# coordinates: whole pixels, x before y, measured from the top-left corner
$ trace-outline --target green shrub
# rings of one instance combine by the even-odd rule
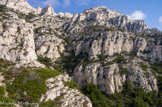
[[[141,63],[140,66],[143,71],[147,71],[148,66]]]
[[[33,76],[31,72],[34,72],[32,71],[30,72],[22,72],[19,76],[15,78],[12,84],[8,84],[7,87],[7,91],[8,91],[10,96],[14,99],[18,101],[31,102],[38,102],[41,95],[45,93],[46,91],[46,85],[44,80],[38,76],[33,73]],[[29,78],[27,77],[30,76],[34,77],[35,75],[35,78]]]
[[[55,77],[61,74],[60,72],[56,70],[46,69],[42,69],[35,71],[42,77],[40,78],[47,79],[48,78]]]
[[[0,86],[0,96],[4,96],[5,94],[4,87]]]
[[[87,57],[88,56],[87,53],[80,53],[79,55],[75,56],[75,54],[73,51],[71,52],[70,53],[68,56],[64,56],[62,57],[62,61],[63,65],[62,63],[64,69],[66,69],[69,74],[72,75],[72,74],[73,73],[68,71],[73,71],[78,64],[79,64],[82,59]]]
[[[38,107],[56,107],[56,104],[54,104],[54,101],[50,100],[46,102],[39,105],[41,106]]]
[[[140,97],[136,97],[133,101],[133,107],[149,107],[148,103],[143,100],[144,99]]]
[[[4,102],[4,104],[0,104],[0,107],[15,107],[14,104],[15,104],[13,100],[14,99],[12,99],[8,97],[4,97],[0,96],[0,102]]]
[[[5,92],[4,87],[1,87],[0,85],[0,102],[3,102],[5,104],[0,104],[0,107],[13,107],[13,104],[11,103],[14,103],[12,99],[8,97],[5,97]]]
[[[123,68],[122,65],[119,65],[120,74],[123,75],[127,74],[128,72],[128,68]]]
[[[162,74],[162,62],[157,62],[152,64],[151,63],[151,68],[156,72],[160,74]]]
[[[114,31],[115,29],[111,27],[111,28],[106,27],[105,30],[106,31]]]
[[[116,29],[119,31],[124,32],[126,30],[120,29]]]
[[[85,86],[84,86],[82,90],[85,95],[89,97],[94,107],[109,107],[111,105],[109,100],[104,96],[98,87],[91,83],[89,84],[88,84]]]
[[[131,57],[135,57],[136,55],[136,53],[134,52],[130,52],[132,53],[126,54]]]
[[[0,12],[5,12],[7,8],[6,7],[5,5],[0,5]]]
[[[62,102],[61,99],[62,99],[62,95],[61,95],[57,97],[56,97],[54,101],[50,100],[39,105],[41,106],[38,107],[61,107]]]
[[[99,54],[98,57],[100,60],[100,61],[104,61],[105,60],[107,56],[105,56],[101,54]]]
[[[39,33],[39,32],[42,28],[43,27],[39,27],[34,29],[34,33]]]
[[[39,58],[38,56],[38,61],[47,66],[47,67],[52,66],[52,62],[50,58],[40,56]]]
[[[72,80],[68,82],[64,85],[67,86],[70,88],[75,89],[75,88],[80,91],[80,89],[76,83]]]
[[[29,22],[30,20],[31,19],[35,17],[36,17],[36,15],[32,13],[28,13],[28,15],[24,15],[25,17],[26,22]]]
[[[118,55],[117,58],[116,58],[112,61],[120,64],[122,63],[126,63],[127,62],[125,58],[123,57],[125,56]]]
[[[132,83],[129,81],[124,83],[122,92],[118,93],[115,93],[111,95],[106,95],[105,97],[104,93],[102,93],[98,87],[91,83],[92,84],[87,84],[82,90],[85,95],[89,97],[94,107],[108,107],[106,106],[115,107],[148,107],[160,107],[162,105],[161,101],[162,101],[157,92],[158,91],[147,92],[149,93],[147,93],[143,91],[145,90],[140,87],[133,87]]]
[[[128,73],[128,68],[122,68],[121,71],[122,76],[123,75]]]
[[[121,92],[126,93],[131,93],[133,90],[133,85],[129,80],[127,83],[126,81],[123,85],[123,91]]]
[[[49,78],[54,77],[60,74],[61,73],[55,70],[45,69],[38,69],[40,70],[32,71],[26,71],[22,72],[17,76],[15,78],[12,84],[7,84],[7,91],[8,91],[10,96],[17,101],[32,102],[38,102],[40,97],[41,97],[41,95],[45,93],[47,89],[45,88],[47,88],[46,84],[46,80]]]

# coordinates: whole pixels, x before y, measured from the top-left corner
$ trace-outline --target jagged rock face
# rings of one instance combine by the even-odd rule
[[[143,37],[137,36],[132,33],[117,31],[105,31],[103,32],[91,33],[85,37],[82,34],[83,38],[80,38],[79,36],[75,36],[76,38],[72,41],[77,41],[72,44],[74,44],[72,48],[72,50],[74,50],[76,56],[80,54],[81,53],[88,53],[88,60],[97,59],[97,55],[101,54],[107,56],[105,55],[111,56],[115,54],[116,53],[120,54],[121,53],[129,53],[134,52],[138,55],[136,56],[142,56],[153,61],[157,60],[158,58],[158,61],[162,61],[162,50],[161,40],[160,38],[156,40],[152,38]],[[143,54],[146,50],[147,53]]]
[[[122,68],[117,64],[104,65],[104,66],[100,63],[93,63],[89,64],[86,66],[84,66],[81,64],[76,67],[74,71],[73,78],[76,83],[82,88],[87,83],[93,83],[96,85],[98,85],[101,90],[106,93],[110,95],[116,92],[120,92],[122,90],[123,84],[127,81],[128,81],[132,82],[134,86],[140,86],[147,92],[154,90],[158,90],[157,84],[157,80],[156,79],[149,70],[149,69],[146,71],[142,70],[139,66],[141,65],[136,65],[141,63],[148,64],[138,59],[132,59],[134,60],[130,60],[127,64],[122,64],[121,66],[128,69],[128,71],[126,74],[122,74]]]
[[[147,42],[147,45],[143,53],[140,53],[140,55],[146,58],[151,60],[152,61],[162,61],[162,38],[160,37],[156,38],[149,38]]]
[[[79,55],[81,51],[82,52],[87,52],[89,57],[89,59],[93,59],[94,58],[96,59],[99,54],[112,56],[115,53],[128,52],[129,54],[132,50],[133,52],[133,39],[131,39],[132,36],[132,38],[135,36],[128,33],[118,32],[119,31],[111,32],[112,31],[108,32],[99,33],[96,35],[92,35],[88,37],[90,38],[86,37],[88,38],[85,38],[89,40],[85,40],[85,42],[76,43],[75,47],[76,47],[75,51],[75,55]]]
[[[37,14],[44,15],[55,15],[55,13],[52,6],[51,5],[47,5],[47,7],[46,8],[42,8],[38,7],[36,11]]]
[[[142,56],[148,59],[162,61],[162,45],[161,34],[158,38],[154,37],[137,35],[137,34],[131,32],[154,32],[158,33],[158,31],[153,29],[150,31],[144,23],[143,21],[133,21],[129,19],[125,16],[119,13],[110,10],[105,7],[98,7],[85,10],[84,13],[72,15],[68,13],[62,14],[64,13],[55,14],[53,9],[50,5],[43,9],[39,7],[37,10],[29,7],[26,1],[17,1],[19,2],[11,1],[4,5],[18,10],[20,9],[22,13],[30,13],[28,12],[36,13],[36,17],[25,20],[22,18],[18,17],[17,13],[11,11],[12,17],[8,19],[8,15],[6,19],[0,19],[0,58],[8,60],[14,62],[21,62],[16,66],[18,67],[26,65],[25,68],[29,65],[36,67],[40,67],[44,66],[37,62],[37,57],[41,56],[51,58],[54,62],[61,57],[61,53],[65,52],[74,51],[76,56],[82,53],[87,53],[88,55],[82,59],[83,63],[86,58],[88,61],[99,60],[98,55],[109,56],[110,58],[103,62],[105,63],[110,62],[107,60],[113,59],[113,55],[117,53],[119,54],[123,54],[126,56],[132,52],[134,52],[138,56]],[[157,87],[157,82],[150,70],[145,71],[140,68],[140,63],[146,63],[137,59],[132,60],[134,61],[128,61],[127,64],[122,64],[122,66],[128,69],[128,73],[120,75],[121,70],[120,65],[116,63],[104,65],[99,62],[93,63],[83,66],[82,62],[74,69],[73,79],[77,82],[80,87],[82,87],[87,83],[93,82],[94,84],[98,85],[100,89],[108,94],[111,94],[115,92],[120,92],[122,89],[122,85],[127,81],[131,81],[134,86],[139,86],[143,87],[146,92],[154,90],[158,90]],[[70,89],[65,88],[62,81],[58,82],[59,87],[63,87],[63,89],[55,88],[55,84],[51,83],[57,79],[49,79],[47,82],[49,89],[52,85],[52,88],[43,96],[41,101],[45,100],[54,99],[59,96],[66,91],[68,92],[62,99],[62,106],[67,106],[67,104],[74,105],[74,103],[79,104],[76,106],[81,106],[84,101],[89,101],[82,95],[78,91]],[[85,30],[90,26],[91,26],[90,30],[94,29],[97,26],[99,26],[100,30],[89,31]],[[61,77],[57,78],[65,81],[69,81],[68,76],[67,78]],[[80,103],[80,98],[84,99]],[[0,3],[3,4],[6,2],[2,1]],[[149,77],[146,76],[146,73],[149,74]],[[79,97],[73,96],[79,94]],[[74,97],[75,101],[70,99]],[[115,29],[111,29],[112,26]],[[128,60],[132,58],[127,58]],[[67,99],[64,97],[68,97]]]
[[[72,14],[68,13],[63,13],[61,12],[56,15],[62,17],[72,18],[74,16]]]
[[[67,76],[69,75],[64,74],[59,76],[58,76],[54,78],[51,78],[47,80],[47,86],[48,90],[45,95],[42,96],[40,102],[41,103],[42,101],[46,102],[50,100],[54,101],[58,98],[56,97],[61,97],[61,99],[56,102],[60,104],[56,106],[65,107],[84,107],[84,106],[88,107],[92,107],[92,105],[88,97],[85,96],[78,91],[78,90],[67,87],[69,86],[64,85],[72,79]]]
[[[85,16],[86,14],[86,19],[89,20],[97,20],[95,21],[99,20],[103,20],[118,17],[116,16],[121,16],[123,15],[115,11],[113,11],[104,6],[100,6],[102,7],[97,7],[88,9],[84,11]]]
[[[53,6],[47,5],[47,7],[42,9],[42,10],[41,14],[45,14],[50,15],[54,14],[54,11],[52,7]]]
[[[1,17],[0,15],[0,42],[1,40],[0,47],[0,52],[1,50],[0,58],[11,61],[12,62],[19,62],[16,66],[16,67],[20,67],[22,66],[27,67],[27,66],[44,68],[45,66],[37,62],[37,56],[47,57],[52,59],[52,61],[56,61],[61,56],[60,54],[64,52],[65,48],[64,47],[64,41],[60,38],[59,38],[62,34],[63,33],[54,29],[59,28],[60,28],[64,22],[56,16],[56,17],[48,15],[49,16],[35,16],[32,20],[31,18],[32,23],[25,22],[28,20],[30,22],[27,18],[25,21],[21,15],[22,18],[19,18],[21,14],[20,13],[16,13],[11,10],[7,10],[9,11],[5,13],[7,18],[5,18],[4,19],[3,12]],[[35,31],[36,28],[41,29],[36,32]]]
[[[19,12],[28,13],[33,12],[36,10],[28,4],[26,0],[5,0],[4,2],[5,4],[4,4],[0,2],[0,4],[7,5],[5,6],[21,11]],[[5,3],[5,2],[6,2],[7,3]]]
[[[54,35],[44,35],[40,36],[39,34],[39,36],[35,38],[36,50],[38,56],[41,56],[50,58],[54,61],[55,61],[59,58],[61,53],[63,53],[65,49],[64,46],[63,41],[64,40],[60,39]]]
[[[72,23],[68,24],[70,25],[68,30],[71,31],[71,30],[73,31],[77,30],[77,29],[81,23],[82,24],[85,26],[90,25],[88,24],[95,25],[103,25],[103,26],[119,28],[127,31],[136,32],[149,32],[149,30],[145,23],[143,22],[145,21],[137,20],[132,20],[128,19],[128,17],[119,13],[115,11],[113,11],[103,6],[99,7],[97,7],[88,9],[84,11],[84,13],[74,15],[72,19]],[[74,23],[76,24],[73,24]],[[87,25],[84,25],[85,24]]]
[[[3,26],[1,30],[0,39],[0,49],[1,55],[0,53],[0,58],[13,62],[18,62],[27,63],[25,64],[35,61],[37,58],[37,56],[35,52],[34,34],[33,31],[33,25],[28,23],[23,22],[23,20],[15,20],[9,21],[11,20],[6,20],[2,23],[4,24],[0,23],[1,26]],[[44,66],[38,63],[36,64],[39,64],[34,66]]]
[[[28,13],[32,13],[44,15],[55,15],[54,11],[52,7],[53,6],[47,5],[47,7],[45,8],[41,8],[39,7],[36,9],[30,6],[26,0],[4,0],[0,1],[1,6],[2,5],[6,5],[6,6],[14,9],[26,14]]]

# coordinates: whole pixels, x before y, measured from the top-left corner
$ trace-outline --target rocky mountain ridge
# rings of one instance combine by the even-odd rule
[[[71,85],[71,79],[75,81],[81,89],[87,84],[92,83],[99,87],[101,91],[108,95],[112,95],[117,92],[118,93],[122,92],[124,88],[124,83],[131,82],[133,88],[140,87],[147,93],[154,91],[161,92],[159,88],[159,82],[158,78],[160,73],[154,73],[152,66],[154,62],[160,63],[162,60],[162,32],[156,29],[149,29],[143,21],[135,20],[131,20],[126,16],[111,10],[103,6],[91,8],[84,11],[85,12],[80,14],[60,13],[56,14],[53,8],[49,5],[45,8],[40,8],[34,9],[28,4],[26,0],[0,0],[0,58],[11,62],[15,66],[11,66],[16,70],[13,71],[14,75],[9,81],[14,80],[16,74],[25,75],[30,79],[30,76],[36,75],[35,80],[40,80],[39,76],[41,76],[37,70],[39,68],[48,68],[64,72],[64,73],[55,77],[45,78],[46,86],[48,90],[40,96],[40,106],[44,100],[43,104],[49,103],[50,105],[57,102],[51,102],[55,99],[59,100],[63,106],[77,106],[74,104],[78,103],[77,107],[85,107],[83,106],[91,107],[92,105],[90,100],[76,89],[76,85]],[[22,68],[35,68],[36,71],[27,74],[21,74],[22,70],[18,70]],[[73,87],[75,89],[71,89],[66,86],[66,83],[70,84],[69,87]],[[1,77],[6,77],[7,74],[3,75]],[[0,85],[2,80],[5,80],[0,78]],[[28,97],[28,94],[23,94]],[[8,90],[9,93],[13,91]],[[70,93],[74,93],[71,96]],[[64,74],[65,72],[69,75]]]

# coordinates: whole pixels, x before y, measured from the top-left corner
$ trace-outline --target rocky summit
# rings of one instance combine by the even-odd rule
[[[26,0],[1,0],[0,3],[0,107],[3,101],[3,107],[8,103],[13,103],[8,106],[24,107],[25,106],[40,107],[98,107],[131,106],[138,105],[138,107],[148,107],[154,106],[158,107],[162,106],[161,100],[162,96],[162,32],[156,28],[150,29],[143,20],[130,20],[127,16],[103,6],[87,9],[82,13],[78,14],[62,13],[56,13],[50,4],[43,8],[39,7],[36,9],[30,6]],[[29,102],[24,104],[18,102]]]

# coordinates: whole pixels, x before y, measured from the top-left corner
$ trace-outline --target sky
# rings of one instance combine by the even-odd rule
[[[48,4],[52,5],[56,13],[63,12],[68,12],[73,14],[78,13],[83,13],[84,10],[92,7],[101,6],[105,6],[112,10],[116,10],[116,11],[128,16],[130,19],[135,20],[144,20],[148,27],[151,28],[157,28],[162,31],[162,0],[27,0],[29,4],[35,8],[36,8],[39,6],[43,8],[44,7]]]

